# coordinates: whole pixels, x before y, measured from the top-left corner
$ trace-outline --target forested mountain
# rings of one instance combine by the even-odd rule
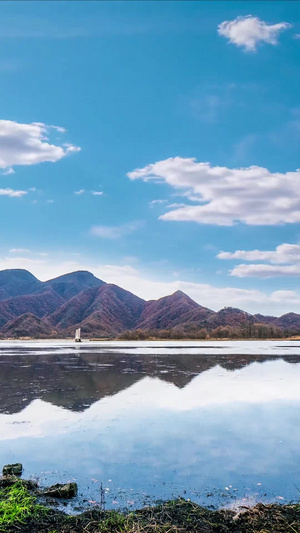
[[[106,283],[85,271],[73,272],[42,283],[28,271],[20,269],[0,271],[0,334],[1,338],[22,337],[56,337],[73,336],[75,328],[82,327],[82,337],[105,337],[110,338],[118,336],[131,339],[153,336],[164,338],[206,338],[208,334],[212,337],[251,338],[279,337],[284,335],[300,333],[300,314],[288,313],[278,318],[259,314],[253,315],[232,307],[226,307],[217,312],[200,305],[180,290],[171,295],[147,302],[133,294],[115,285]]]

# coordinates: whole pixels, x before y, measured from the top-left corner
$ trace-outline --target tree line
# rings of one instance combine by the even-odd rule
[[[244,323],[238,326],[219,326],[209,331],[205,328],[200,328],[195,325],[191,325],[184,328],[178,327],[170,329],[148,329],[144,330],[140,329],[126,331],[117,336],[121,340],[136,340],[159,339],[171,339],[175,340],[186,339],[200,340],[211,339],[265,339],[282,338],[288,336],[293,333],[270,324],[258,323]]]

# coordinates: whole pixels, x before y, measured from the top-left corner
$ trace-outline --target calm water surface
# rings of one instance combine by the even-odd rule
[[[38,477],[41,485],[76,479],[79,485],[79,496],[74,505],[81,505],[84,501],[99,502],[101,482],[106,490],[106,507],[138,507],[158,499],[169,499],[180,495],[206,505],[220,506],[252,503],[258,500],[283,502],[298,499],[300,486],[300,343],[285,341],[249,342],[125,342],[83,343],[79,345],[69,342],[0,342],[0,464],[21,461],[25,468],[24,477]]]

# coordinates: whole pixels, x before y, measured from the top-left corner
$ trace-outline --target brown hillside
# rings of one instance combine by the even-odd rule
[[[20,316],[14,320],[8,323],[2,328],[1,333],[4,337],[28,337],[37,338],[48,337],[54,332],[52,326],[38,317],[30,313],[27,313]]]
[[[194,311],[200,306],[195,302],[191,298],[181,291],[177,291],[169,296],[163,297],[157,300],[153,300],[146,303],[142,314],[136,325],[136,328],[141,329],[167,329],[175,327],[179,323],[185,322],[186,318],[191,311]]]
[[[62,329],[66,330],[71,327],[80,326],[83,328],[83,333],[101,335],[105,334],[110,335],[114,335],[123,331],[134,327],[145,305],[144,301],[131,293],[115,285],[105,284],[102,286],[85,290],[62,306],[50,317],[51,323],[55,325],[58,329]]]

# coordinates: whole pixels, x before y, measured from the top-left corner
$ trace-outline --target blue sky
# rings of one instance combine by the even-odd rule
[[[0,268],[25,267],[43,280],[72,270],[87,268],[106,281],[116,283],[147,299],[160,297],[181,288],[201,304],[217,309],[229,304],[253,312],[278,314],[292,310],[300,313],[300,189],[299,185],[300,105],[299,97],[300,3],[291,1],[261,2],[118,1],[12,2],[0,3],[0,215],[1,219]]]

